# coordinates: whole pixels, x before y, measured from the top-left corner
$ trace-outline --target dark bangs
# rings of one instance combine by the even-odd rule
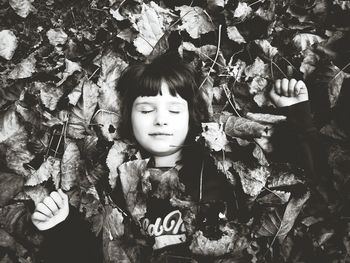
[[[189,123],[190,129],[188,139],[190,140],[194,139],[194,134],[200,131],[201,122],[208,120],[208,113],[206,104],[197,85],[198,81],[196,72],[191,66],[185,63],[178,57],[163,55],[154,60],[149,64],[142,64],[129,66],[122,74],[118,82],[117,88],[119,92],[121,100],[121,115],[120,133],[121,137],[127,139],[133,139],[131,123],[131,112],[133,103],[138,96],[156,96],[161,93],[161,86],[164,80],[167,84],[171,95],[175,96],[178,94],[187,101],[189,110]]]

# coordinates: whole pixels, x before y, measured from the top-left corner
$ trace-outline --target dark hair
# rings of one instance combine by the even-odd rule
[[[161,93],[161,85],[164,80],[167,83],[171,96],[178,94],[187,101],[189,110],[189,132],[185,144],[193,142],[194,138],[201,130],[201,122],[208,121],[209,117],[207,105],[198,86],[198,75],[193,67],[189,64],[183,62],[180,57],[172,55],[166,54],[158,57],[150,63],[131,65],[123,71],[118,81],[117,88],[121,101],[121,119],[119,127],[119,133],[122,139],[127,139],[135,142],[132,130],[131,123],[131,112],[133,103],[138,96],[155,96]]]

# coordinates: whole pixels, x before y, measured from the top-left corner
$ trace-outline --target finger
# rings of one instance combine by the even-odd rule
[[[289,83],[288,79],[284,78],[283,78],[281,82],[281,95],[286,96],[288,96],[288,83]]]
[[[63,203],[66,204],[68,203],[68,196],[61,190],[63,189],[58,189],[57,193],[58,192],[59,193],[63,200]]]
[[[294,92],[297,81],[296,79],[291,79],[289,80],[288,89],[288,96],[290,97],[294,95]]]
[[[35,211],[32,215],[32,220],[39,221],[46,221],[50,218],[45,215],[39,212]]]
[[[58,208],[62,208],[64,204],[63,198],[61,196],[58,192],[54,191],[50,193],[50,196],[56,204]]]
[[[53,215],[52,211],[43,203],[39,203],[36,207],[36,211],[37,211],[48,217],[52,217]]]
[[[55,202],[51,197],[52,196],[47,196],[43,201],[43,202],[51,211],[53,215],[57,212],[58,208],[57,204]]]
[[[298,92],[298,94],[305,93],[307,92],[306,86],[304,82],[301,80],[299,80],[296,84],[296,88],[295,88]]]
[[[277,79],[275,82],[275,86],[274,87],[275,91],[279,96],[281,93],[281,79]]]

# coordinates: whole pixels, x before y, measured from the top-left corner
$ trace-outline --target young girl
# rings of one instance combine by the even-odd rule
[[[238,211],[233,210],[234,197],[231,189],[223,174],[219,173],[212,162],[194,144],[195,137],[201,130],[201,122],[208,121],[207,105],[200,94],[195,77],[197,72],[179,59],[172,60],[164,54],[149,64],[130,66],[121,76],[118,85],[119,93],[122,99],[122,118],[120,135],[124,138],[136,142],[144,154],[145,159],[127,162],[119,167],[119,179],[111,197],[123,212],[124,222],[124,232],[117,241],[120,251],[115,252],[120,256],[119,262],[201,262],[215,259],[215,256],[227,256],[221,251],[215,251],[209,255],[198,251],[193,243],[199,229],[207,237],[214,240],[220,239],[222,232],[216,227],[221,221],[225,222],[235,217]],[[32,216],[32,223],[47,236],[45,251],[46,262],[103,262],[102,249],[99,239],[93,236],[84,222],[80,220],[76,211],[68,206],[68,196],[59,189],[51,194],[38,204]],[[308,94],[305,84],[301,81],[283,79],[277,80],[270,93],[271,99],[277,107],[287,107],[287,117],[297,128],[299,134],[313,133],[308,103]],[[314,175],[315,161],[310,153],[305,167]],[[303,140],[303,149],[309,153],[314,150],[307,140]]]

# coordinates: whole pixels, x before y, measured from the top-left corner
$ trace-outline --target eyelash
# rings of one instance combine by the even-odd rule
[[[146,110],[140,112],[143,114],[147,114],[152,112],[154,110],[144,111]],[[171,111],[171,109],[169,112],[174,114],[178,114],[181,112],[179,111]]]

